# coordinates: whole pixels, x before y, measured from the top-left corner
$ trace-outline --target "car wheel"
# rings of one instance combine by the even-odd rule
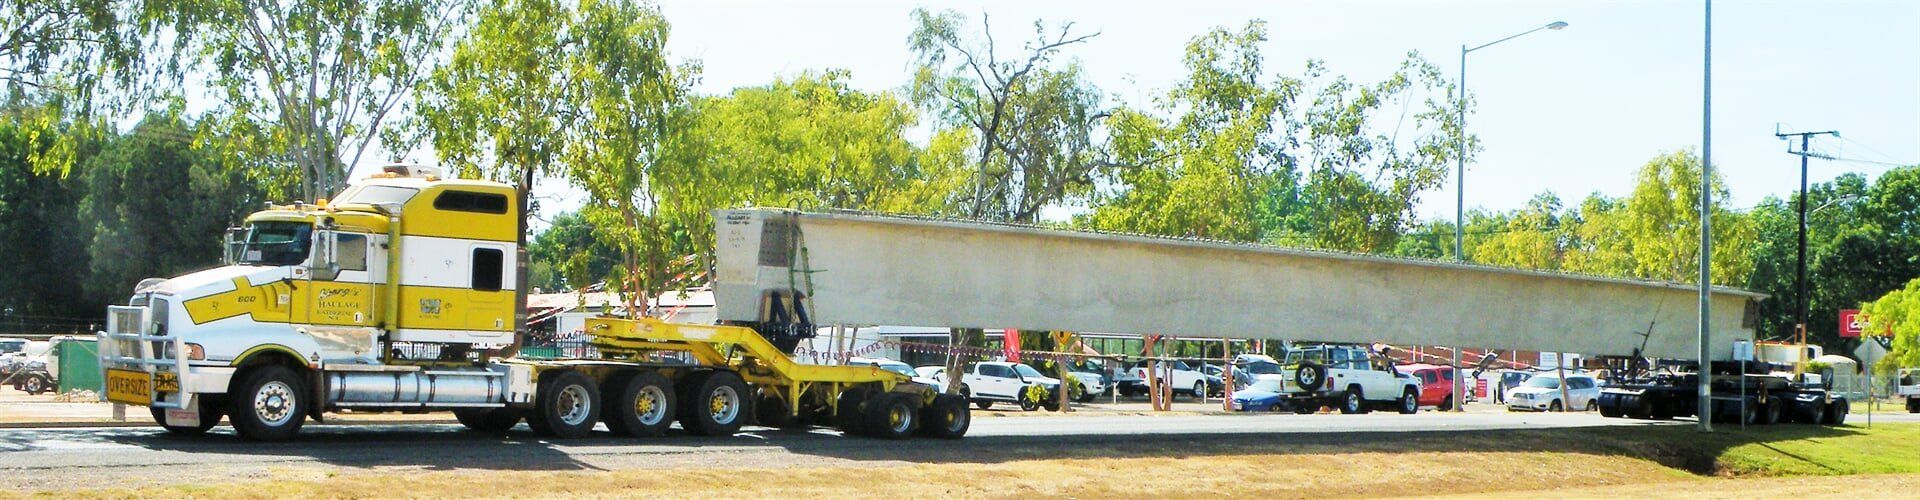
[[[47,391],[47,387],[50,385],[44,376],[37,374],[27,376],[21,389],[31,395],[39,395]]]
[[[1018,406],[1023,411],[1035,411],[1041,406],[1033,398],[1028,396],[1023,393],[1018,399]]]
[[[1343,394],[1340,410],[1342,414],[1358,414],[1363,413],[1365,406],[1362,391],[1359,387],[1351,387]]]
[[[1563,409],[1561,402],[1557,399],[1550,401],[1547,411],[1552,412],[1561,412]]]
[[[975,400],[974,403],[977,408],[981,410],[988,410],[995,404],[991,401],[985,400]]]
[[[1203,398],[1206,394],[1206,386],[1204,381],[1196,381],[1194,385],[1191,389],[1192,394],[1194,398],[1199,399]]]
[[[1439,411],[1452,411],[1454,408],[1454,401],[1452,395],[1450,394],[1446,396],[1438,407]]]
[[[1584,405],[1583,411],[1588,412],[1593,412],[1598,410],[1597,402],[1593,400],[1589,400],[1585,406]]]
[[[1403,394],[1399,403],[1399,412],[1402,414],[1414,414],[1418,412],[1418,407],[1417,394],[1413,389],[1408,389]]]

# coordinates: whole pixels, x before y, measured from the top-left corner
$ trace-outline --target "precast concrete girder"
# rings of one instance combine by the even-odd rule
[[[1210,241],[1050,229],[1030,226],[851,213],[809,213],[778,209],[716,210],[716,304],[720,320],[760,321],[769,292],[799,290],[810,297],[814,323],[1040,330],[1433,345],[1628,356],[1645,341],[1645,356],[1682,359],[1697,358],[1697,287],[1686,285]],[[1734,341],[1753,339],[1751,303],[1765,295],[1731,288],[1715,288],[1712,298],[1714,358],[1727,359]]]

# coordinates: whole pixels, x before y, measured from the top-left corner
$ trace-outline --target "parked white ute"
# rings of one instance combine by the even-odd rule
[[[1376,408],[1390,408],[1405,414],[1417,413],[1418,409],[1419,379],[1400,376],[1394,368],[1393,359],[1375,355],[1364,347],[1345,345],[1317,345],[1291,348],[1283,364],[1281,402],[1299,414],[1313,413],[1323,406],[1330,406],[1346,414],[1366,413]]]
[[[1588,375],[1576,374],[1566,376],[1565,401],[1562,400],[1561,381],[1559,375],[1552,373],[1540,373],[1530,378],[1520,386],[1508,391],[1507,396],[1507,405],[1510,410],[1559,412],[1569,408],[1585,411],[1593,411],[1598,408],[1597,403],[1600,392],[1596,379]]]

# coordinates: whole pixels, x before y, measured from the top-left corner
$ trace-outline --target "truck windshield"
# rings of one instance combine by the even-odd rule
[[[1025,377],[1044,377],[1036,369],[1024,364],[1014,364],[1014,369],[1021,375]]]
[[[311,225],[304,222],[257,222],[248,225],[245,230],[236,262],[240,264],[277,266],[300,264],[306,260],[311,242]]]

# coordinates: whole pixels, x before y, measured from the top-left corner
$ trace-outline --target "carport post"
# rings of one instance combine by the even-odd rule
[[[1451,358],[1452,373],[1451,380],[1451,391],[1454,404],[1452,411],[1464,412],[1464,404],[1465,400],[1462,393],[1462,382],[1460,370],[1461,358],[1459,349],[1457,346],[1450,349],[1452,353]]]
[[[1223,338],[1223,371],[1224,375],[1223,380],[1223,397],[1222,399],[1223,411],[1233,412],[1232,403],[1234,389],[1233,356],[1231,353],[1231,341],[1227,339]]]

